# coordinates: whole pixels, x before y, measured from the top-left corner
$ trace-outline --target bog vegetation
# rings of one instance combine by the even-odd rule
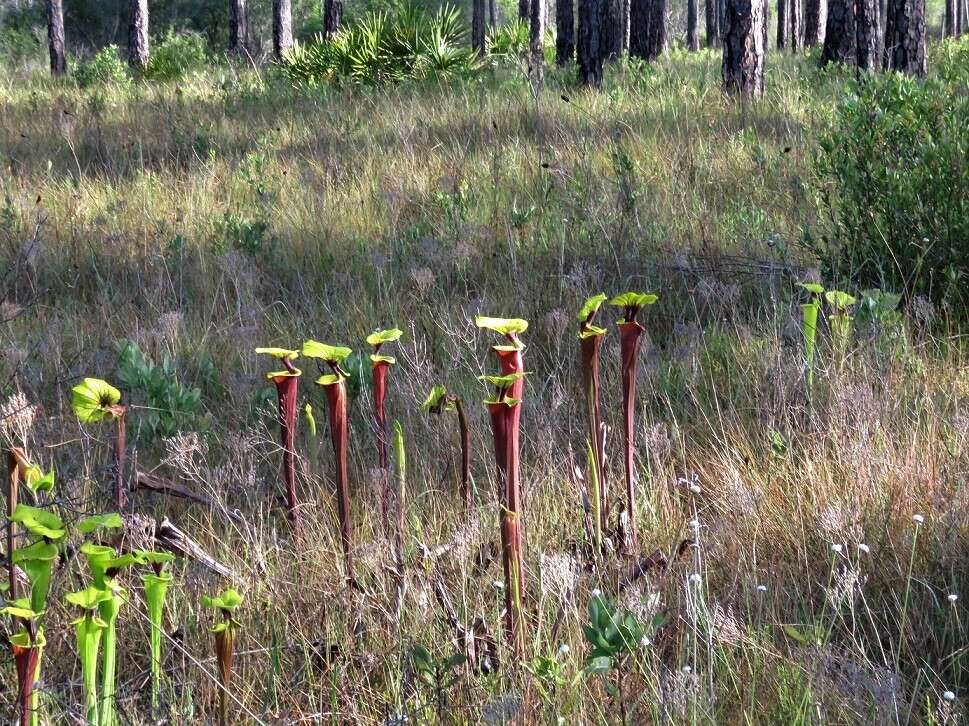
[[[485,58],[469,50],[466,25],[456,11],[409,4],[362,15],[328,40],[311,33],[281,64],[220,57],[202,35],[170,33],[156,43],[147,69],[134,73],[111,46],[75,63],[72,77],[55,81],[21,70],[0,78],[0,145],[6,156],[0,216],[0,435],[7,485],[3,599],[2,720],[24,724],[273,723],[957,723],[965,718],[969,634],[963,599],[969,560],[969,363],[964,335],[969,267],[969,39],[932,43],[928,79],[859,75],[799,55],[771,58],[764,99],[743,105],[720,97],[718,52],[674,50],[650,65],[623,59],[609,66],[602,90],[577,89],[571,70],[548,69],[541,86],[527,74],[528,26],[510,23],[490,34]]]

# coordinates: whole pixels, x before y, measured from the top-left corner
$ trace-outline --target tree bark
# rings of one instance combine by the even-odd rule
[[[520,20],[527,23],[530,22],[531,14],[531,8],[532,0],[518,0],[518,16]]]
[[[473,0],[472,19],[472,47],[478,54],[483,56],[485,53],[485,45],[486,5],[488,0]]]
[[[229,0],[229,22],[230,30],[229,51],[235,53],[248,53],[248,21],[245,0]]]
[[[573,61],[575,56],[574,0],[556,0],[556,62],[558,66],[563,66]]]
[[[945,0],[943,27],[943,37],[954,37],[956,34],[956,12],[954,0]]]
[[[890,0],[887,13],[884,55],[884,68],[923,77],[927,72],[926,55],[925,0]]]
[[[856,62],[856,35],[854,5],[854,0],[829,0],[824,43],[820,60],[821,66],[831,63],[852,64]]]
[[[777,15],[776,38],[776,48],[782,51],[786,46],[786,40],[788,27],[787,18],[787,0],[777,0]]]
[[[879,45],[878,0],[855,0],[856,63],[860,70],[874,72],[880,69]]]
[[[667,11],[667,0],[632,0],[630,24],[631,29],[630,46],[630,55],[649,61],[655,60],[665,51],[667,44],[666,17]]]
[[[717,7],[719,0],[705,0],[706,45],[709,49],[715,47],[719,44],[719,15]]]
[[[149,17],[148,0],[130,0],[130,17],[128,37],[128,61],[131,66],[139,70],[143,70],[147,67],[149,60]]]
[[[292,20],[292,9],[291,0],[273,0],[273,47],[275,59],[279,60],[286,56],[293,45]]]
[[[48,29],[48,40],[51,74],[55,76],[61,76],[66,74],[68,70],[65,48],[65,33],[63,11],[63,0],[46,0],[47,23]]]
[[[688,0],[687,5],[687,32],[686,37],[688,51],[695,52],[699,50],[698,29],[698,0]]]
[[[723,31],[722,35],[723,51],[722,72],[724,93],[731,95],[738,95],[746,99],[760,98],[763,93],[764,67],[764,33],[763,26],[766,0],[726,0]]]
[[[344,4],[343,0],[325,0],[324,9],[324,37],[329,38],[338,33],[341,27]]]
[[[498,11],[497,0],[488,0],[488,22],[489,26],[492,30],[496,28],[498,24]]]
[[[544,37],[546,10],[544,0],[531,0],[530,13],[531,11],[529,40],[530,52],[530,69],[532,77],[539,82],[543,79],[544,61]]]
[[[578,0],[578,30],[577,47],[579,71],[579,78],[582,83],[589,86],[601,86],[602,78],[603,59],[600,47],[600,0]]]
[[[790,27],[790,31],[788,36],[792,52],[797,52],[801,46],[801,34],[802,36],[801,21],[802,4],[801,0],[790,0],[788,11],[788,19]]]
[[[630,26],[631,8],[632,0],[621,0],[621,43],[620,52],[628,55],[630,43]]]
[[[599,0],[600,19],[599,42],[600,51],[603,61],[611,60],[617,57],[621,53],[622,45],[621,0]]]
[[[651,5],[650,33],[652,50],[654,59],[660,56],[666,51],[668,43],[667,38],[667,26],[666,22],[668,6],[668,0],[652,0]]]
[[[805,47],[814,47],[823,41],[824,36],[823,15],[824,0],[806,0],[805,5],[804,40]]]

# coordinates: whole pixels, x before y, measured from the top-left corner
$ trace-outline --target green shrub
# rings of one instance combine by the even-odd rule
[[[486,41],[489,54],[502,57],[521,56],[529,50],[529,38],[530,32],[529,23],[516,17],[490,33]]]
[[[7,66],[21,65],[31,60],[42,58],[42,45],[34,34],[28,30],[15,27],[2,27],[0,31],[0,64]]]
[[[829,268],[830,280],[852,279],[860,287],[876,287],[901,291],[908,299],[919,293],[937,301],[958,302],[953,298],[962,295],[960,279],[969,273],[969,98],[963,89],[969,75],[969,64],[942,64],[946,75],[922,81],[896,74],[863,79],[855,95],[838,104],[831,127],[821,135],[815,161],[822,239],[812,244]]]
[[[121,60],[117,45],[108,45],[91,58],[78,64],[74,73],[75,82],[83,89],[97,85],[120,84],[128,83],[129,78],[126,64]]]
[[[135,435],[170,436],[179,431],[195,430],[200,407],[201,391],[197,388],[187,388],[179,382],[173,361],[167,355],[159,366],[142,352],[136,343],[127,340],[120,345],[116,377],[121,386],[142,399],[144,405],[136,411]]]
[[[209,59],[209,53],[207,43],[202,35],[192,32],[176,33],[170,30],[162,40],[153,48],[145,76],[153,80],[166,81],[181,79],[187,72],[203,67]]]

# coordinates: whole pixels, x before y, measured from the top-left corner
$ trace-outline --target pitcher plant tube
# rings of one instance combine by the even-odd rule
[[[279,348],[256,348],[255,353],[272,356],[282,363],[285,369],[268,373],[267,378],[273,382],[277,390],[278,408],[277,416],[280,427],[280,441],[283,452],[283,478],[287,501],[287,515],[291,526],[295,531],[299,526],[299,521],[296,485],[295,442],[296,434],[298,382],[302,372],[291,363],[300,355],[298,351]]]
[[[637,361],[640,338],[645,329],[636,319],[642,308],[655,303],[658,298],[655,294],[628,292],[612,298],[608,304],[623,309],[623,314],[618,323],[620,338],[621,377],[622,381],[624,424],[624,455],[626,494],[626,510],[629,520],[630,528],[629,533],[630,537],[629,546],[634,553],[638,548],[638,534],[636,500],[636,487],[633,456]]]
[[[349,429],[347,403],[347,373],[340,364],[353,352],[349,348],[329,345],[310,340],[304,343],[302,353],[305,357],[316,358],[331,371],[320,376],[315,382],[324,388],[328,410],[331,440],[335,459],[337,511],[348,586],[354,586],[352,546],[352,524],[350,512],[349,474],[348,465],[348,443]]]
[[[16,713],[18,726],[37,726],[39,722],[39,706],[35,686],[39,678],[43,651],[46,644],[43,629],[37,622],[43,613],[32,610],[27,600],[12,600],[0,612],[13,618],[24,625],[20,630],[9,638],[14,660],[17,677]]]
[[[387,387],[387,378],[390,367],[396,363],[396,359],[392,356],[384,355],[380,353],[382,346],[400,339],[404,332],[399,329],[394,328],[375,332],[368,336],[366,340],[367,344],[373,346],[373,352],[370,356],[372,366],[373,398],[378,454],[378,464],[381,469],[386,469],[388,465],[387,449],[388,445],[385,406]]]
[[[522,505],[520,483],[519,438],[521,403],[524,390],[523,344],[519,337],[529,326],[523,319],[506,319],[478,316],[475,321],[477,326],[495,331],[505,337],[506,343],[492,347],[498,358],[502,375],[484,377],[495,389],[495,396],[485,401],[491,420],[501,507],[501,526],[506,605],[506,634],[518,658],[523,659],[525,649],[523,602],[524,594],[523,563]]]
[[[815,363],[817,339],[817,326],[820,308],[820,296],[824,293],[824,289],[819,283],[805,282],[797,284],[810,294],[810,301],[801,305],[802,319],[802,333],[804,341],[805,369],[805,384],[806,398],[809,410],[813,407],[813,398],[815,371]]]
[[[203,606],[217,610],[223,619],[211,628],[215,638],[215,652],[217,661],[220,686],[219,692],[220,698],[219,712],[221,726],[228,726],[228,695],[232,677],[234,638],[239,624],[234,618],[235,611],[242,602],[242,596],[234,589],[228,588],[216,597],[203,596],[202,601]]]
[[[600,353],[602,340],[607,331],[592,323],[600,307],[607,299],[606,294],[599,294],[587,299],[578,313],[582,374],[582,382],[587,412],[588,428],[588,439],[591,452],[590,461],[590,483],[597,490],[589,494],[593,504],[594,530],[596,534],[597,554],[602,545],[601,535],[607,524],[608,510],[606,480],[604,466],[604,434],[600,404]]]
[[[824,295],[830,309],[827,318],[832,337],[833,346],[841,361],[847,353],[852,335],[854,319],[852,309],[857,301],[855,297],[845,292],[837,290],[828,290]]]
[[[101,603],[111,598],[111,593],[92,585],[84,589],[67,595],[67,601],[81,610],[83,614],[72,622],[75,628],[81,665],[86,707],[86,719],[89,724],[100,725],[97,687],[98,656],[103,632],[107,626],[98,613]]]
[[[166,595],[173,576],[164,570],[164,565],[175,557],[169,552],[139,551],[135,553],[141,562],[151,566],[151,571],[141,575],[151,628],[150,639],[151,702],[153,711],[157,711],[159,701],[161,678],[161,650],[164,606]]]
[[[101,379],[85,378],[82,383],[72,388],[72,408],[79,421],[83,424],[97,423],[103,421],[114,421],[116,425],[116,434],[114,448],[115,485],[114,500],[115,507],[119,510],[124,509],[127,503],[127,492],[124,473],[126,445],[125,438],[125,421],[127,408],[120,404],[121,394],[119,390]]]
[[[438,384],[433,387],[424,401],[421,405],[423,411],[434,414],[452,411],[456,413],[461,446],[461,457],[460,490],[464,503],[466,517],[470,517],[473,504],[473,495],[470,478],[470,455],[471,443],[470,430],[466,413],[463,403],[460,397],[449,392],[444,385]]]

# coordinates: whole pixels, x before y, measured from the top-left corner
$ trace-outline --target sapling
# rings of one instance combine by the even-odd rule
[[[456,413],[461,444],[461,470],[460,491],[464,501],[466,516],[470,516],[473,502],[470,478],[470,455],[471,441],[469,424],[463,403],[460,397],[449,392],[444,385],[439,384],[434,386],[421,406],[422,410],[429,413],[436,414],[446,411],[452,411]]]
[[[383,345],[399,340],[403,333],[400,329],[395,328],[375,332],[367,337],[366,342],[373,347],[373,352],[370,356],[372,367],[374,413],[377,437],[378,459],[378,464],[381,469],[387,469],[387,427],[385,409],[385,403],[387,388],[387,377],[390,366],[396,363],[396,359],[392,356],[380,354],[380,350]]]
[[[630,525],[630,544],[633,551],[638,550],[638,534],[636,508],[636,490],[633,455],[637,360],[640,338],[645,329],[636,319],[641,309],[656,302],[659,296],[653,294],[628,292],[610,299],[609,304],[623,309],[623,315],[618,322],[620,341],[621,372],[623,395],[626,497],[626,508]]]
[[[220,686],[220,725],[224,726],[228,725],[228,695],[232,677],[233,645],[236,629],[241,626],[234,618],[234,613],[242,601],[241,595],[232,588],[224,590],[220,595],[213,597],[203,595],[202,602],[203,606],[216,609],[222,617],[222,621],[213,626],[210,630],[215,636],[215,650],[218,667]]]
[[[114,421],[116,425],[116,435],[114,449],[115,487],[115,507],[121,511],[127,504],[127,494],[124,474],[126,443],[125,445],[125,421],[127,408],[120,404],[121,395],[120,391],[103,380],[91,378],[85,378],[82,383],[72,388],[72,407],[75,414],[82,424],[96,423],[103,421]]]
[[[485,401],[490,414],[496,459],[498,483],[501,494],[501,523],[506,604],[506,633],[518,657],[523,658],[525,646],[522,600],[524,596],[523,561],[523,542],[521,522],[522,506],[520,485],[519,436],[521,405],[524,388],[524,372],[522,354],[524,347],[518,336],[528,328],[527,321],[520,319],[503,319],[477,316],[476,326],[493,330],[506,338],[507,344],[492,346],[498,357],[502,375],[485,377],[495,388],[495,396]]]
[[[804,350],[806,367],[805,378],[806,395],[809,407],[813,406],[814,370],[814,364],[816,352],[817,326],[820,304],[820,296],[824,293],[824,289],[819,283],[797,283],[811,295],[809,302],[801,305],[802,317],[802,331],[804,338]]]
[[[135,553],[143,563],[151,565],[152,571],[141,576],[148,608],[148,615],[151,626],[150,641],[151,665],[151,701],[153,711],[158,709],[161,675],[161,651],[164,605],[167,592],[173,576],[164,570],[164,565],[174,558],[173,554],[165,552],[139,551]]]
[[[602,340],[607,331],[592,323],[601,305],[607,298],[605,294],[599,294],[587,299],[578,313],[583,386],[587,411],[588,427],[588,439],[590,443],[590,481],[595,488],[590,497],[593,503],[594,529],[596,533],[596,549],[601,550],[601,533],[606,528],[608,512],[604,463],[604,433],[600,405],[600,352]]]
[[[348,373],[341,367],[342,362],[352,353],[351,349],[345,347],[333,346],[310,340],[304,343],[302,350],[304,356],[318,359],[329,368],[330,372],[320,376],[315,382],[324,388],[327,400],[331,439],[334,451],[337,489],[337,506],[342,546],[344,555],[347,582],[350,587],[354,585],[352,549],[352,524],[350,516],[349,476],[348,467],[348,437],[349,431],[346,382]]]
[[[66,598],[69,603],[79,608],[82,612],[81,616],[73,621],[76,634],[81,665],[86,707],[86,717],[89,724],[99,725],[99,705],[97,691],[98,656],[103,632],[108,627],[99,615],[100,604],[112,598],[112,593],[92,585],[84,589],[70,594]]]
[[[298,351],[278,348],[256,348],[255,353],[269,355],[281,361],[285,369],[268,373],[267,378],[273,381],[277,391],[278,405],[278,420],[280,427],[281,444],[283,451],[283,477],[287,500],[287,512],[291,527],[297,529],[299,524],[296,482],[295,447],[298,384],[301,371],[293,366],[292,361],[298,357]]]

